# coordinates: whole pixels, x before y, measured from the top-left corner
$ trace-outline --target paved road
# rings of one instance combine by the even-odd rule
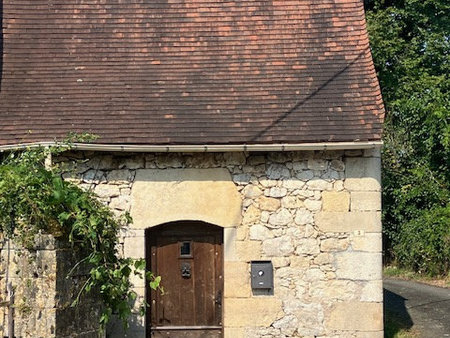
[[[422,338],[433,338],[450,337],[450,289],[435,287],[415,282],[391,279],[384,279],[385,308],[404,319],[408,326],[412,326],[420,332]]]

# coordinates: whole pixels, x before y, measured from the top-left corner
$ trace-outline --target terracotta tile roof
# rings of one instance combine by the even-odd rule
[[[100,135],[99,143],[150,144],[227,144],[292,143],[334,141],[379,140],[382,130],[383,104],[370,53],[362,0],[111,0],[95,1],[73,0],[3,0],[3,64],[0,99],[0,144],[52,140],[56,137],[64,137],[68,131],[87,131]]]

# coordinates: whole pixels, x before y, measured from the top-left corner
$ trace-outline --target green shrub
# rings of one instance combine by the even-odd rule
[[[93,192],[83,190],[71,182],[61,179],[66,169],[60,165],[45,165],[46,158],[70,149],[68,144],[47,149],[43,148],[32,148],[10,153],[0,161],[0,232],[4,238],[13,240],[25,248],[31,247],[36,235],[40,233],[50,234],[62,240],[68,241],[74,248],[86,253],[86,257],[73,267],[84,264],[90,268],[89,275],[79,294],[73,301],[73,306],[77,305],[82,294],[97,291],[103,302],[104,309],[99,322],[103,327],[114,314],[124,321],[124,326],[128,326],[127,320],[131,313],[132,303],[138,295],[132,289],[130,277],[136,275],[147,279],[151,288],[158,289],[160,278],[145,270],[145,261],[121,257],[118,252],[119,230],[132,221],[128,214],[119,218],[115,217],[111,210],[100,202]],[[142,314],[148,306],[145,302],[141,306]]]
[[[444,207],[437,207],[422,213],[419,217],[408,222],[401,227],[398,238],[398,243],[394,246],[394,251],[399,264],[403,266],[425,274],[434,275],[446,275],[450,268],[450,205]]]

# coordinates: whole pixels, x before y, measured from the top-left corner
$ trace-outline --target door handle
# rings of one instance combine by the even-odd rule
[[[182,263],[181,264],[181,276],[184,278],[190,278],[191,276],[191,267],[190,263],[184,262]]]

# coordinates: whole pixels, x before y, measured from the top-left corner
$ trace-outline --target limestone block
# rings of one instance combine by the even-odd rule
[[[103,171],[94,169],[91,169],[87,171],[82,175],[82,179],[84,182],[97,184],[100,182],[104,182],[105,180],[105,176]],[[70,177],[63,177],[67,180],[72,180],[73,178],[69,176]]]
[[[311,262],[311,258],[306,256],[292,256],[290,260],[291,260],[290,265],[291,268],[298,269],[308,268],[310,266]]]
[[[129,210],[130,207],[130,203],[129,205],[130,200],[129,196],[119,195],[121,196],[116,197],[111,199],[111,201],[109,205],[110,208],[124,211],[127,210]]]
[[[364,331],[366,332],[361,331],[357,331],[356,334],[356,338],[385,338],[384,331]]]
[[[131,193],[131,188],[122,188],[121,186],[120,190],[120,194],[123,195],[130,195]]]
[[[137,229],[129,227],[127,227],[121,229],[121,235],[124,237],[144,237],[145,235],[145,230],[141,229]]]
[[[286,225],[292,222],[293,218],[292,214],[286,209],[282,209],[277,212],[278,213],[272,214],[269,218],[269,224],[274,227],[277,227]]]
[[[305,207],[309,210],[312,211],[317,211],[321,209],[322,205],[322,201],[318,200],[306,199],[304,202]]]
[[[294,247],[291,238],[288,236],[284,236],[278,238],[268,239],[264,240],[262,244],[262,250],[264,255],[270,257],[277,256],[275,257],[287,256],[291,255],[294,251]]]
[[[296,177],[300,180],[304,181],[308,181],[312,179],[314,177],[314,173],[310,170],[303,170],[296,174]]]
[[[333,185],[333,189],[336,191],[340,191],[344,190],[344,182],[341,180],[336,180]]]
[[[260,224],[256,224],[252,226],[251,225],[249,232],[249,238],[252,240],[263,240],[268,239],[273,237],[273,235],[269,229],[265,226]]]
[[[254,298],[231,298],[225,299],[224,306],[224,323],[225,327],[231,326],[236,327],[258,327],[256,326],[268,327],[283,316],[282,305],[281,301],[273,297],[256,297]]]
[[[363,190],[368,191],[372,190],[379,191],[381,182],[381,162],[380,158],[355,157],[357,158],[346,158],[346,165],[345,174],[346,178],[345,183],[345,188],[351,191],[356,191]]]
[[[156,166],[159,168],[180,168],[183,166],[182,159],[178,154],[170,153],[168,154],[159,154],[156,158]],[[146,158],[147,162],[150,158]]]
[[[133,175],[131,171],[126,169],[121,169],[123,170],[114,170],[108,173],[107,178],[108,182],[113,182],[118,183],[129,182],[133,179]]]
[[[377,280],[375,281],[370,281],[365,284],[362,289],[361,296],[361,301],[370,302],[382,302],[383,300],[383,289],[382,280]]]
[[[245,334],[245,330],[244,328],[226,327],[224,329],[224,338],[246,338]]]
[[[314,260],[314,264],[321,266],[328,264],[332,262],[332,257],[330,254],[326,253],[320,253]]]
[[[256,166],[250,165],[244,165],[242,168],[243,173],[252,173],[260,175],[261,174],[265,173],[266,168],[264,164],[260,165],[254,165]],[[251,178],[256,180],[256,178],[253,177]]]
[[[125,257],[134,258],[144,258],[145,256],[145,237],[126,237],[124,240],[124,255]]]
[[[268,196],[278,198],[283,197],[287,195],[287,190],[286,188],[278,187],[273,187],[268,190],[265,190],[265,195]]]
[[[355,157],[362,156],[363,152],[361,149],[349,149],[351,150],[346,150],[344,154],[346,155],[344,156],[351,157]]]
[[[298,210],[297,211],[295,219],[295,223],[298,225],[303,225],[312,223],[314,219],[312,214],[309,210],[302,208]]]
[[[323,310],[320,304],[313,304],[301,304],[295,314],[299,321],[299,326],[297,330],[301,337],[310,336],[314,337],[318,336],[322,333],[323,329],[323,325],[324,315]]]
[[[319,254],[320,252],[319,241],[313,238],[306,238],[298,241],[296,250],[296,254],[299,255],[310,255]]]
[[[381,280],[382,260],[381,253],[352,252],[346,251],[348,252],[340,252],[335,254],[336,274],[337,278],[341,279],[362,280]]]
[[[322,159],[309,159],[308,162],[308,169],[313,170],[326,170],[328,165],[327,161]]]
[[[186,157],[186,162],[185,166],[187,167],[194,168],[213,168],[218,166],[218,164],[214,153],[196,153]],[[219,156],[219,160],[224,160],[222,155],[221,153]]]
[[[287,162],[291,160],[291,153],[287,152],[269,152],[267,156],[269,161],[277,163],[283,163]]]
[[[298,326],[298,320],[296,316],[294,315],[288,315],[273,323],[273,327],[281,330],[279,331],[284,335],[289,336],[287,337],[292,337]]]
[[[316,282],[325,279],[325,273],[319,269],[317,268],[314,268],[307,270],[303,277],[304,280],[308,282]]]
[[[321,241],[320,249],[324,252],[341,251],[343,251],[347,249],[349,245],[349,241],[347,239],[333,238],[329,238]]]
[[[240,152],[225,152],[223,155],[225,161],[227,165],[241,165],[245,164],[246,160],[246,157],[244,153]]]
[[[124,161],[120,164],[119,165],[120,167],[123,166],[126,168],[131,169],[135,169],[144,168],[144,157],[139,155],[138,156],[130,157],[126,157]]]
[[[351,241],[352,250],[356,251],[377,252],[382,252],[382,237],[381,233],[367,233],[362,236],[352,236]]]
[[[294,178],[290,179],[283,180],[282,185],[285,188],[291,191],[294,190],[298,189],[302,189],[305,185],[305,182],[301,180]]]
[[[264,177],[263,177],[259,179],[259,182],[263,187],[268,188],[276,186],[278,184],[278,180],[268,179]]]
[[[286,257],[273,257],[272,259],[273,267],[276,268],[285,267],[289,265],[290,263],[290,258]]]
[[[380,147],[376,147],[371,149],[366,149],[364,150],[363,155],[365,157],[381,157],[381,151]]]
[[[224,298],[247,298],[251,296],[251,290],[250,275],[249,264],[244,262],[225,262],[224,267]]]
[[[261,214],[261,222],[263,223],[267,223],[270,217],[271,213],[268,211],[262,211]]]
[[[137,170],[135,182],[132,188],[132,203],[131,214],[133,218],[135,227],[142,229],[171,221],[182,220],[199,220],[225,227],[232,227],[240,224],[241,212],[241,197],[227,169],[215,169],[149,169]]]
[[[299,196],[304,198],[302,199],[313,197],[315,196],[315,192],[313,191],[308,190],[304,188],[303,190],[295,190],[295,193],[293,195]]]
[[[242,224],[245,225],[250,225],[259,222],[261,216],[261,212],[258,208],[253,205],[250,205],[244,213],[243,218]]]
[[[259,241],[251,241],[247,240],[249,241],[236,241],[236,252],[237,256],[241,261],[246,262],[247,262],[260,259],[261,255],[261,242]]]
[[[379,331],[383,330],[383,312],[382,303],[356,302],[344,302],[336,304],[328,315],[325,322],[327,329],[349,331]]]
[[[360,289],[356,283],[351,281],[343,280],[327,280],[325,281],[319,281],[315,283],[311,284],[309,292],[312,298],[317,299],[321,301],[325,300],[330,301],[343,300],[347,301],[356,299]]]
[[[381,212],[332,212],[322,211],[315,216],[315,223],[319,230],[325,232],[353,232],[358,230],[362,230],[366,232],[381,232]]]
[[[324,179],[328,181],[339,180],[341,177],[342,179],[344,175],[334,170],[329,170],[324,173],[324,174],[320,176],[323,180]]]
[[[327,211],[337,211],[344,212],[349,211],[350,205],[350,194],[345,191],[336,192],[338,191],[323,191],[322,194],[322,199],[323,203],[322,210]]]
[[[269,165],[266,171],[266,174],[268,178],[273,180],[277,180],[281,178],[288,178],[290,177],[290,173],[288,168],[284,165],[280,164],[273,164]]]
[[[305,205],[303,201],[302,197],[298,196],[287,196],[283,198],[282,197],[281,204],[284,208],[293,209],[305,208]]]
[[[258,204],[260,209],[263,210],[269,211],[273,211],[277,210],[280,206],[281,205],[280,200],[279,200],[275,198],[271,198],[263,196],[260,196],[256,201]]]
[[[117,164],[113,156],[109,155],[97,155],[89,160],[86,165],[90,167],[90,168],[99,169],[113,169],[117,167]]]
[[[330,163],[330,168],[337,171],[344,171],[345,169],[345,165],[343,161],[339,160],[332,160]]]
[[[249,184],[242,190],[242,193],[246,199],[247,198],[253,199],[258,197],[258,196],[262,195],[262,191],[257,186]]]
[[[332,183],[326,181],[326,180],[315,178],[316,179],[309,180],[307,183],[308,188],[311,190],[317,190],[321,191],[326,190],[331,190],[332,188]]]
[[[105,184],[101,184],[96,186],[94,191],[100,198],[104,198],[113,197],[119,196],[120,192],[119,187],[115,185]]]
[[[236,247],[237,233],[237,229],[235,228],[225,228],[224,231],[224,260],[225,262],[230,261],[235,261],[239,258],[237,258]]]
[[[381,192],[351,192],[351,211],[377,211],[381,210]]]
[[[232,177],[234,182],[239,185],[243,185],[248,184],[251,178],[251,175],[247,173],[243,174],[236,174]]]
[[[349,191],[381,191],[381,187],[380,182],[372,178],[346,178],[344,182],[344,188]]]
[[[307,165],[308,162],[306,161],[294,161],[293,164],[293,170],[296,171],[300,171],[308,168]]]
[[[373,158],[355,157],[352,158],[346,158],[345,163],[345,167],[346,167],[345,171],[346,177],[351,178],[359,178],[368,177],[376,179],[381,182],[381,162],[380,158]]]
[[[247,158],[247,162],[248,164],[253,166],[258,165],[265,164],[266,161],[264,156],[260,155],[252,155]]]

